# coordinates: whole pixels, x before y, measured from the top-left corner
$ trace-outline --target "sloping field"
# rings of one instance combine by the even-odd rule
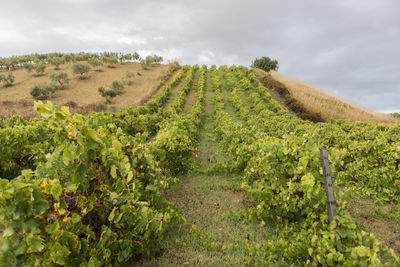
[[[296,117],[274,99],[258,77],[246,67],[195,66],[181,67],[162,89],[143,106],[104,113],[92,113],[87,116],[74,115],[51,104],[37,103],[37,111],[43,116],[27,121],[16,117],[0,121],[0,178],[0,206],[0,265],[8,266],[29,265],[45,262],[56,265],[75,266],[89,262],[91,266],[343,266],[399,266],[400,245],[397,241],[400,215],[400,185],[399,178],[400,124],[332,120],[326,123],[316,123]],[[324,178],[321,170],[320,149],[322,145],[328,146],[338,215],[329,223]]]
[[[71,80],[65,89],[58,91],[48,99],[58,105],[71,105],[72,111],[85,112],[85,111],[116,110],[130,106],[135,106],[142,103],[144,99],[155,93],[154,91],[160,82],[160,77],[164,75],[170,66],[166,65],[153,65],[148,67],[148,70],[143,70],[139,63],[116,63],[114,68],[109,68],[105,66],[101,67],[101,72],[92,70],[87,74],[88,78],[83,80],[79,79],[79,75],[72,75],[71,64],[65,64],[60,66],[60,70],[55,71],[53,66],[47,66],[45,74],[40,76],[36,76],[21,68],[12,72],[15,77],[15,84],[10,87],[0,87],[0,117],[8,117],[12,115],[22,115],[26,117],[34,116],[33,105],[33,100],[30,91],[34,85],[46,82],[50,83],[49,75],[52,73],[62,71],[66,72]],[[105,99],[100,96],[97,90],[99,86],[109,86],[115,80],[121,80],[125,75],[126,71],[133,72],[135,76],[132,79],[132,85],[125,85],[124,93],[114,98],[111,105],[104,106]]]
[[[313,86],[298,80],[291,79],[275,71],[271,71],[270,77],[265,71],[257,69],[256,72],[264,77],[264,83],[270,87],[271,87],[273,95],[282,100],[282,103],[295,113],[306,119],[310,119],[316,121],[328,121],[331,119],[348,119],[352,121],[364,121],[387,122],[400,122],[400,120],[396,119],[392,115],[380,113],[362,106],[354,102],[343,97],[326,92]]]

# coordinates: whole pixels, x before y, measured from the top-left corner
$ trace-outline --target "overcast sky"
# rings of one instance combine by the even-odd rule
[[[0,56],[20,55],[30,53],[95,51],[107,51],[130,52],[138,51],[142,56],[152,53],[160,54],[167,60],[177,59],[183,64],[249,65],[255,57],[268,56],[278,60],[282,74],[305,81],[324,89],[349,98],[363,105],[382,111],[400,111],[400,0],[338,0],[334,1],[306,0],[279,1],[261,0],[234,1],[230,0],[140,0],[12,0],[2,1],[0,11]]]

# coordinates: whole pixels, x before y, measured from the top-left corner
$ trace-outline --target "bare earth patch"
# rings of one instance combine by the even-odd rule
[[[156,65],[149,67],[149,70],[142,70],[140,63],[125,63],[123,64],[116,64],[114,68],[102,67],[102,73],[92,70],[87,74],[88,78],[84,80],[79,79],[78,75],[72,75],[71,64],[60,65],[60,70],[54,70],[52,66],[47,66],[45,75],[40,76],[36,76],[32,73],[28,73],[25,69],[20,69],[13,71],[15,78],[15,84],[10,87],[0,87],[0,117],[8,117],[14,115],[21,115],[25,117],[31,117],[35,115],[33,108],[33,100],[30,91],[33,85],[46,82],[50,83],[49,74],[61,71],[67,72],[68,76],[71,80],[64,90],[60,90],[48,99],[58,105],[72,104],[71,110],[76,112],[89,111],[102,111],[106,110],[113,111],[132,106],[140,105],[145,99],[155,92],[155,90],[160,82],[160,78],[168,69],[169,65]],[[135,75],[132,79],[132,85],[125,85],[125,89],[124,93],[114,98],[111,105],[103,106],[105,101],[100,95],[97,90],[99,86],[109,86],[113,80],[122,80],[127,70],[132,71]],[[142,75],[137,75],[138,71]]]

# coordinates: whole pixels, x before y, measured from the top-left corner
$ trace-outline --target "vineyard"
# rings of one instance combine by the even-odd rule
[[[259,76],[244,66],[200,67],[196,66],[182,66],[153,98],[143,106],[129,108],[113,113],[70,114],[68,107],[59,107],[50,103],[35,102],[35,110],[41,116],[27,120],[17,115],[0,121],[0,185],[0,262],[6,266],[95,266],[197,264],[168,253],[175,249],[200,251],[223,261],[214,264],[241,266],[245,265],[376,266],[398,266],[400,262],[392,247],[386,246],[372,233],[365,231],[350,214],[347,205],[353,199],[371,199],[378,205],[391,204],[393,220],[400,221],[400,169],[400,126],[396,124],[379,124],[372,122],[351,122],[344,120],[332,120],[326,123],[315,123],[297,118],[275,101]],[[336,196],[338,216],[329,225],[319,147],[323,145],[328,146]],[[214,213],[196,214],[198,191],[188,191],[190,183],[200,182],[205,194],[215,191],[246,203],[241,205],[230,203],[222,213],[222,202],[212,201]],[[232,230],[225,239],[219,238],[212,227],[203,227],[194,221],[222,219],[239,231]],[[180,185],[183,191],[179,196],[176,190]]]

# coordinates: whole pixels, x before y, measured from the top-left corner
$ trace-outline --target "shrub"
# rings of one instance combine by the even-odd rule
[[[148,64],[147,64],[145,59],[141,59],[140,62],[141,66],[143,70],[148,70]]]
[[[126,79],[128,80],[127,83],[128,85],[132,85],[133,83],[133,81],[131,80],[134,76],[134,73],[128,70],[127,70],[125,74]]]
[[[34,69],[34,65],[33,64],[29,62],[26,62],[22,64],[22,67],[29,73]]]
[[[49,59],[49,63],[55,66],[55,70],[59,70],[59,66],[62,64],[64,64],[64,60],[63,57],[53,57]]]
[[[111,85],[111,90],[115,91],[117,95],[119,95],[123,93],[124,87],[124,86],[123,82],[120,81],[114,80]]]
[[[0,74],[0,82],[4,82],[4,86],[7,87],[12,86],[13,82],[14,84],[15,78],[11,71],[10,72],[9,70],[7,75]]]
[[[106,98],[106,103],[111,103],[111,98],[114,98],[117,94],[115,90],[111,89],[107,89],[101,86],[101,87],[98,88],[98,91],[102,97]]]
[[[272,70],[276,70],[279,68],[277,60],[271,60],[271,58],[265,56],[259,59],[257,57],[253,62],[251,66],[252,67],[261,69],[267,72],[271,71]]]
[[[40,100],[47,99],[47,97],[51,94],[55,93],[57,90],[58,89],[56,85],[54,84],[47,85],[47,83],[43,83],[41,84],[37,84],[31,89],[30,93],[35,100],[40,99]]]
[[[104,63],[103,64],[103,60],[96,56],[93,56],[89,58],[88,63],[93,67],[98,69],[94,70],[96,71],[101,71],[101,69],[97,68],[103,65]]]
[[[103,54],[102,59],[105,63],[107,63],[109,68],[113,68],[115,67],[114,64],[118,63],[118,56],[114,55],[104,55]]]
[[[36,73],[37,76],[45,74],[44,73],[46,68],[46,64],[42,62],[41,62],[34,64],[34,69]]]
[[[126,76],[126,78],[133,78],[134,77],[134,73],[128,70],[127,70],[125,74]]]
[[[54,73],[50,74],[50,77],[52,84],[56,84],[59,90],[60,89],[64,89],[67,83],[68,84],[70,80],[68,77],[68,74],[65,72],[57,72],[59,73]]]
[[[155,54],[152,56],[147,56],[146,59],[146,64],[159,64],[163,61],[163,57],[161,56],[159,56]]]
[[[80,77],[78,77],[82,80],[87,78],[84,75],[84,74],[89,72],[91,68],[89,64],[85,63],[81,63],[77,62],[73,64],[72,67],[73,74],[80,74]]]

